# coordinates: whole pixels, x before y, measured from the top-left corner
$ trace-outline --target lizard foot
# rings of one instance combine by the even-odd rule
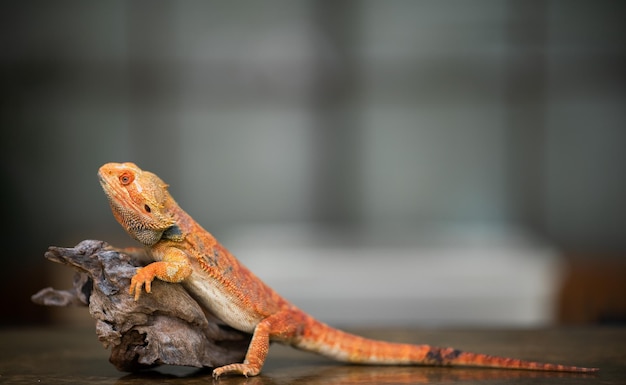
[[[142,291],[142,287],[146,286],[145,287],[146,294],[151,292],[151,283],[155,275],[152,268],[151,270],[149,265],[143,268],[139,268],[135,274],[131,279],[129,290],[129,294],[134,294],[135,302],[139,299]]]
[[[213,378],[217,379],[224,374],[238,374],[247,377],[255,376],[259,374],[261,370],[260,368],[250,364],[240,363],[242,364],[231,364],[220,367],[213,370]]]

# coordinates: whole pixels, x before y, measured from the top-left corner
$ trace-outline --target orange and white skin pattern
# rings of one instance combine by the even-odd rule
[[[512,369],[592,373],[599,369],[535,362],[460,351],[455,349],[371,340],[335,329],[313,318],[290,303],[269,287],[242,264],[207,231],[182,210],[168,192],[167,185],[157,175],[141,169],[133,163],[108,163],[99,168],[98,177],[116,219],[127,233],[147,248],[154,262],[138,269],[131,281],[129,292],[138,301],[143,291],[150,293],[152,280],[157,279],[174,284],[182,284],[198,303],[233,328],[253,335],[244,361],[215,368],[212,375],[216,378],[225,375],[255,376],[260,373],[269,350],[270,342],[279,342],[345,362],[362,364],[383,365],[473,366]]]

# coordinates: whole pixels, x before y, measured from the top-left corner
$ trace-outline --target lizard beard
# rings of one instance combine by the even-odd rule
[[[111,200],[110,203],[113,213],[116,219],[127,231],[131,236],[144,245],[151,246],[158,242],[161,238],[165,230],[171,226],[170,221],[167,221],[167,226],[163,226],[162,221],[160,222],[155,219],[149,218],[142,216],[132,209],[128,209],[117,204]]]

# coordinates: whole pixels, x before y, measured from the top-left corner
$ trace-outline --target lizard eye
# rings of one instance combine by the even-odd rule
[[[134,179],[133,175],[132,174],[128,172],[124,172],[119,176],[119,180],[121,184],[125,186],[131,183]]]
[[[150,205],[149,207],[146,203],[144,206],[145,211],[149,213],[151,212],[151,210]]]

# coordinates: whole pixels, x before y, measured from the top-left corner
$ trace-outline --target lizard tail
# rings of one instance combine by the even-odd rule
[[[589,373],[597,372],[599,369],[535,362],[461,351],[451,348],[442,348],[425,345],[415,345],[372,340],[341,331],[311,318],[302,332],[299,339],[294,343],[295,347],[320,354],[339,361],[360,364],[387,365],[417,365],[440,366],[468,366],[528,370]]]

